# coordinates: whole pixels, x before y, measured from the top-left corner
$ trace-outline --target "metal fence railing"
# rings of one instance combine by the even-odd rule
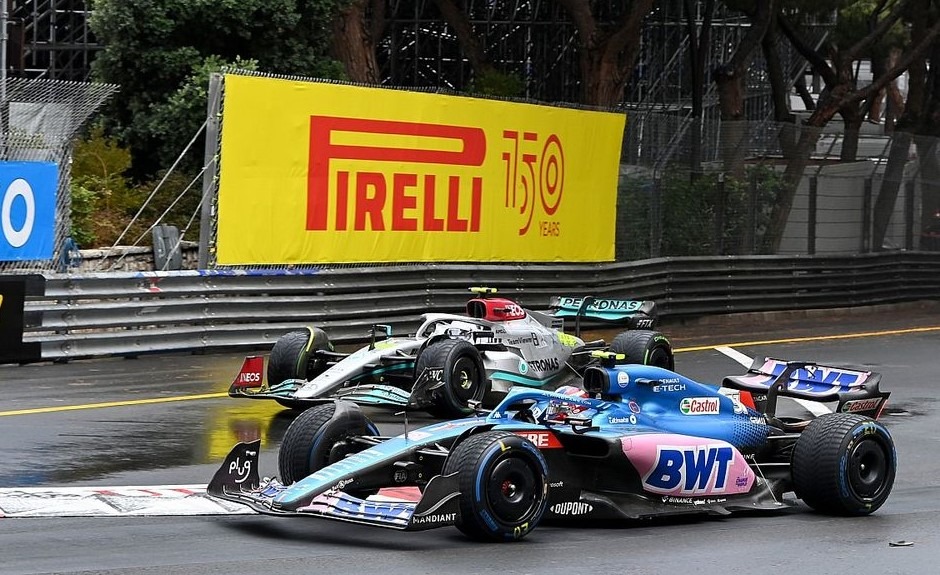
[[[617,261],[670,256],[779,254],[851,254],[903,249],[940,250],[940,147],[938,138],[914,137],[902,132],[887,137],[877,125],[855,133],[843,133],[840,127],[808,128],[790,124],[705,122],[698,131],[689,128],[688,120],[646,114],[629,122],[625,139],[617,208]]]
[[[15,273],[53,271],[60,267],[60,260],[66,239],[70,235],[71,221],[70,159],[73,139],[90,116],[119,88],[115,85],[108,84],[39,79],[9,78],[6,82],[5,93],[9,109],[9,129],[0,133],[4,152],[0,159],[10,161],[43,161],[57,163],[58,171],[54,240],[54,255],[52,260],[0,262],[0,273],[11,272]]]
[[[41,344],[43,360],[109,355],[132,355],[157,352],[270,347],[283,333],[307,325],[319,325],[338,343],[363,341],[371,324],[378,322],[392,324],[396,333],[414,329],[422,312],[461,312],[468,297],[467,286],[488,285],[531,309],[546,309],[551,295],[590,295],[655,300],[661,316],[684,317],[723,313],[840,307],[934,299],[940,291],[940,252],[902,252],[849,256],[777,256],[660,258],[629,263],[578,265],[422,265],[387,268],[352,268],[298,272],[171,272],[47,275],[45,295],[27,297],[24,342]]]

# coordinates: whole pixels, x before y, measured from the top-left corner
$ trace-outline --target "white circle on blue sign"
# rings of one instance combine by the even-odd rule
[[[35,219],[35,198],[30,184],[22,178],[18,178],[11,183],[5,191],[2,204],[0,208],[0,227],[6,240],[12,247],[17,248],[25,245],[31,236]],[[12,220],[12,213],[13,203],[19,196],[25,203],[25,217],[21,227],[17,230]]]

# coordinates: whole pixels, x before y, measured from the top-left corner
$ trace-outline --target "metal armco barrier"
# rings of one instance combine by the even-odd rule
[[[697,316],[726,313],[857,306],[937,298],[940,293],[940,252],[896,252],[848,256],[747,256],[664,258],[625,263],[578,265],[427,265],[349,268],[300,271],[202,271],[46,275],[45,296],[27,296],[26,314],[41,321],[26,322],[24,342],[40,344],[43,360],[174,351],[269,347],[285,332],[310,324],[323,327],[337,344],[366,341],[372,323],[392,324],[394,334],[413,330],[424,312],[461,312],[469,296],[468,286],[495,286],[503,294],[532,309],[545,309],[552,295],[585,295],[656,300],[661,316]]]

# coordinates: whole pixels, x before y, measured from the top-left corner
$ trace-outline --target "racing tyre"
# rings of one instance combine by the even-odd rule
[[[278,467],[281,483],[289,485],[304,478],[322,468],[364,449],[364,445],[348,441],[350,437],[365,435],[378,435],[378,429],[362,412],[358,407],[347,402],[336,402],[316,406],[300,414],[287,429],[278,454]],[[350,495],[360,497],[367,496],[375,491],[353,492],[349,491]],[[335,417],[338,408],[341,412]],[[337,403],[346,404],[338,407]]]
[[[610,346],[610,350],[616,353],[625,354],[627,363],[632,363],[648,365],[674,370],[674,357],[671,344],[666,336],[659,332],[647,330],[630,330],[622,332],[615,337]]]
[[[433,416],[446,419],[463,417],[473,412],[468,405],[468,401],[481,401],[486,394],[488,382],[480,353],[472,344],[465,340],[453,339],[443,339],[429,345],[421,352],[416,361],[415,376],[417,377],[428,367],[443,367],[444,385],[431,392],[432,405],[426,409]]]
[[[267,380],[269,385],[277,385],[288,379],[299,379],[308,380],[313,378],[326,369],[325,363],[318,359],[310,360],[310,352],[317,350],[334,350],[333,346],[325,332],[317,327],[306,330],[289,332],[277,340],[270,354],[267,370]],[[277,402],[286,407],[301,410],[306,409],[309,405],[302,402],[295,402],[288,399],[276,398]],[[312,335],[312,345],[307,346]]]
[[[544,514],[548,501],[548,469],[546,461],[540,452],[528,439],[509,432],[489,431],[470,437],[458,444],[445,463],[443,475],[456,473],[460,494],[459,502],[460,516],[456,525],[466,535],[473,539],[487,541],[509,541],[521,539],[534,529]]]
[[[888,431],[883,425],[867,417],[855,414],[834,413],[822,416],[812,421],[802,433],[795,444],[791,461],[794,489],[797,496],[816,511],[837,515],[854,516],[870,514],[879,508],[889,496],[896,475],[897,458],[893,440]]]

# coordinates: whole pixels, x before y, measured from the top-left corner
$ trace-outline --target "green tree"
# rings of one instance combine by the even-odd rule
[[[814,110],[805,123],[797,143],[788,158],[784,179],[786,183],[778,197],[771,220],[764,237],[764,248],[767,253],[776,253],[789,217],[797,186],[824,127],[838,114],[846,118],[859,117],[859,104],[879,93],[912,65],[924,56],[936,38],[940,37],[940,20],[934,23],[907,46],[890,69],[875,77],[870,84],[858,87],[854,73],[855,62],[870,54],[875,46],[888,41],[902,16],[919,0],[898,0],[894,2],[886,0],[873,4],[865,0],[847,1],[840,8],[840,15],[852,5],[867,10],[868,30],[849,46],[841,46],[836,43],[837,37],[824,43],[819,49],[814,48],[802,35],[798,18],[809,13],[792,15],[778,14],[777,20],[783,33],[821,78],[825,85]]]
[[[170,165],[199,128],[205,116],[206,104],[204,92],[191,84],[204,81],[210,71],[228,63],[251,68],[255,66],[268,72],[332,78],[341,77],[341,67],[327,55],[330,39],[330,22],[339,0],[95,0],[90,24],[103,49],[94,62],[93,72],[97,80],[119,84],[121,89],[105,113],[108,129],[129,146],[133,156],[132,170],[135,177],[146,177]],[[199,145],[189,168],[202,164]]]
[[[604,3],[587,0],[558,0],[558,3],[574,23],[578,31],[579,59],[581,78],[581,103],[592,106],[611,107],[622,103],[625,85],[633,73],[641,46],[641,31],[644,20],[652,12],[653,0],[639,0]]]

